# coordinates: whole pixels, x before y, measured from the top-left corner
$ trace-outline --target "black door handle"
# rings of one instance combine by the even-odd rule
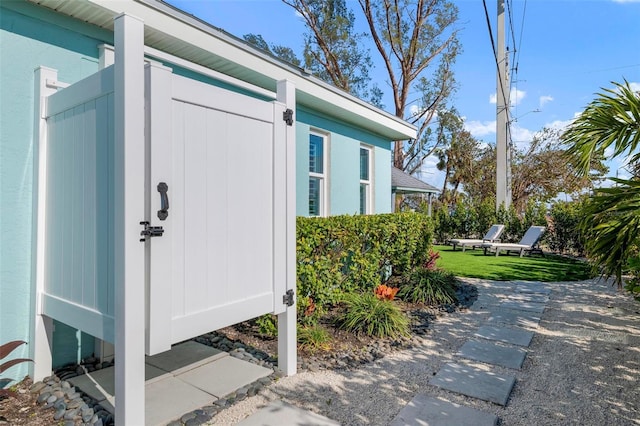
[[[157,213],[158,218],[163,221],[168,217],[169,201],[167,192],[168,190],[168,186],[165,182],[161,182],[157,185],[157,189],[161,196],[161,209]]]

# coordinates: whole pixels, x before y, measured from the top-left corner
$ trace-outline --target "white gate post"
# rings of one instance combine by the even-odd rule
[[[286,249],[286,289],[296,291],[296,182],[296,142],[295,119],[296,110],[295,87],[291,81],[282,80],[277,83],[277,101],[285,104],[286,108],[293,111],[293,124],[286,126]],[[278,368],[287,375],[296,375],[297,363],[296,303],[294,295],[294,304],[285,308],[284,312],[278,314]]]
[[[32,377],[35,382],[51,374],[52,368],[52,354],[51,350],[53,322],[51,318],[42,315],[42,294],[44,290],[46,218],[47,188],[47,154],[48,150],[47,137],[47,125],[45,115],[45,98],[57,92],[56,87],[47,85],[47,80],[57,81],[57,71],[46,67],[40,67],[35,70],[34,102],[35,106],[33,153],[34,160],[33,199],[33,213],[32,276],[35,282],[33,296],[35,311],[35,316],[31,333],[34,343],[30,350],[30,358],[34,361]]]
[[[144,204],[145,190],[144,185],[145,147],[144,122],[144,23],[139,19],[123,13],[115,18],[115,24],[114,129],[114,193],[114,263],[115,305],[115,387],[116,406],[115,419],[117,425],[145,425],[145,360],[145,303],[144,244],[139,241],[141,228],[139,223],[144,217]]]

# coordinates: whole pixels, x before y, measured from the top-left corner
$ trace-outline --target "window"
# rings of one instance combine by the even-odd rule
[[[309,137],[309,216],[325,216],[326,201],[325,197],[326,191],[326,159],[327,137],[319,134],[311,133]]]
[[[360,149],[360,214],[368,214],[372,213],[371,190],[372,183],[371,174],[371,167],[372,151],[370,147],[361,146]]]

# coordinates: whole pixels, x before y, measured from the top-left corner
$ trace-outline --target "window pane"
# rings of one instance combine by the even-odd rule
[[[322,179],[315,177],[309,177],[309,216],[321,216],[321,189]]]
[[[368,213],[367,209],[368,201],[368,185],[361,182],[360,187],[360,214],[366,214]]]
[[[370,150],[365,148],[360,148],[360,179],[363,180],[369,180],[369,158]]]
[[[323,151],[324,137],[312,134],[310,135],[309,154],[309,171],[316,173],[324,173],[323,156]]]

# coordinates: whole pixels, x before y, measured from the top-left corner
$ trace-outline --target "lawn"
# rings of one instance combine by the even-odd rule
[[[592,278],[591,268],[587,263],[576,260],[554,255],[545,255],[545,257],[538,255],[520,257],[516,254],[507,255],[503,254],[497,257],[491,253],[485,256],[482,249],[462,251],[458,248],[454,253],[451,246],[436,245],[433,249],[439,252],[441,256],[436,265],[458,276],[497,280],[520,280],[549,282],[558,281],[574,281]]]

